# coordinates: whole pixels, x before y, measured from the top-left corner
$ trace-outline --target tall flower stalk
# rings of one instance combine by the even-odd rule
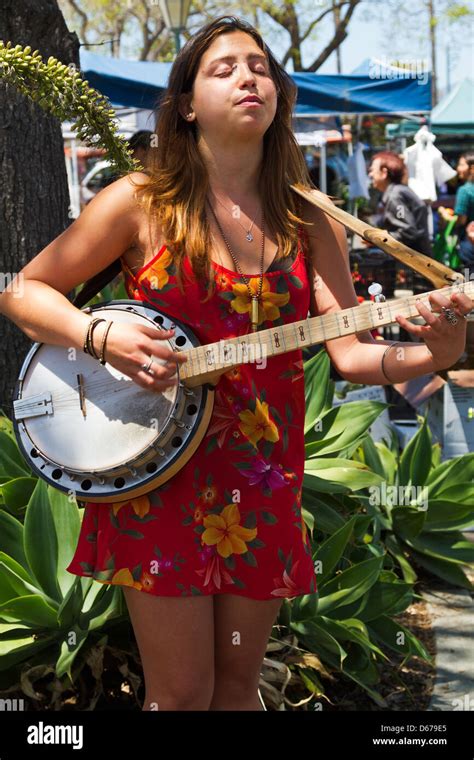
[[[118,174],[141,169],[139,161],[133,158],[125,138],[118,134],[117,125],[113,119],[115,113],[108,98],[89,86],[88,80],[83,79],[74,62],[66,65],[50,55],[46,64],[37,50],[31,53],[31,47],[18,45],[12,47],[11,40],[6,43],[0,40],[0,74],[7,85],[12,85],[20,92],[35,102],[43,109],[63,121],[71,121],[79,139],[90,147],[103,147],[107,152],[107,158]]]

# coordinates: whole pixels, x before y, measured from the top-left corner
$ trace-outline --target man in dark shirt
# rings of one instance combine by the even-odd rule
[[[432,252],[428,228],[428,210],[426,205],[406,184],[402,184],[405,167],[403,160],[395,153],[387,151],[375,154],[372,158],[369,174],[373,186],[382,193],[381,204],[382,208],[378,226],[388,231],[393,237],[415,250],[431,257]]]

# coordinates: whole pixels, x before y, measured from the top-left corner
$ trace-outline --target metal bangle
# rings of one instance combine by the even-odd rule
[[[395,382],[388,376],[385,370],[384,363],[385,357],[389,350],[394,346],[402,342],[400,341],[394,341],[387,347],[383,355],[382,354],[381,364],[381,368],[383,373],[385,377],[389,382],[391,385]]]

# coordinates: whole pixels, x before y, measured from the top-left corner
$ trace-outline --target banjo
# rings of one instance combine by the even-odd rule
[[[172,350],[186,352],[188,360],[177,366],[178,383],[160,393],[145,389],[107,363],[102,365],[80,350],[34,342],[23,363],[14,389],[13,422],[16,437],[22,453],[34,472],[52,486],[81,500],[100,503],[119,502],[140,496],[162,485],[184,466],[204,438],[213,411],[215,388],[221,374],[234,367],[264,356],[271,360],[272,356],[394,323],[394,314],[401,314],[408,318],[420,315],[415,304],[420,299],[430,309],[428,295],[437,291],[448,297],[455,291],[466,292],[474,301],[474,281],[467,281],[401,299],[371,301],[322,316],[311,317],[236,337],[202,345],[187,325],[176,320],[147,302],[132,300],[115,300],[86,307],[82,311],[117,322],[145,324],[159,330],[175,328],[174,336],[166,342]]]

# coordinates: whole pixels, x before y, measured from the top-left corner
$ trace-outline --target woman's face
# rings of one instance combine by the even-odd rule
[[[461,156],[459,159],[457,167],[457,171],[458,175],[462,180],[466,180],[469,174],[469,166],[467,162],[464,157],[465,156]]]
[[[275,84],[271,76],[269,63],[264,53],[251,36],[244,32],[238,31],[219,35],[201,57],[191,96],[182,96],[181,100],[184,105],[180,110],[185,119],[188,113],[192,113],[200,134],[216,138],[220,141],[224,139],[235,140],[261,139],[273,120],[276,112],[277,102],[277,93]],[[238,103],[248,96],[258,96],[259,103]]]

